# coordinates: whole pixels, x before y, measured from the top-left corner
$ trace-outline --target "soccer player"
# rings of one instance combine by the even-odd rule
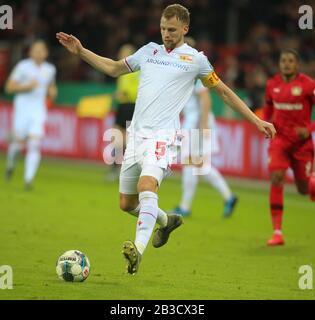
[[[120,174],[120,209],[138,217],[135,242],[127,241],[123,243],[123,253],[127,261],[127,271],[131,274],[135,274],[138,270],[141,259],[151,236],[156,222],[160,225],[155,231],[152,242],[155,248],[161,247],[167,243],[170,233],[182,224],[182,218],[178,215],[168,215],[158,207],[158,190],[164,177],[168,171],[168,167],[176,152],[177,130],[180,126],[179,115],[189,99],[193,91],[195,79],[200,78],[206,86],[215,89],[225,102],[237,110],[263,133],[268,137],[273,137],[275,133],[273,125],[258,118],[250,110],[215,74],[212,66],[204,55],[186,44],[184,38],[189,28],[189,11],[178,3],[164,8],[160,22],[160,27],[163,45],[151,42],[143,46],[134,54],[120,61],[115,61],[95,54],[84,47],[76,37],[61,32],[56,34],[60,43],[73,53],[79,56],[94,67],[108,75],[115,77],[123,74],[140,70],[140,82],[133,119],[128,129],[129,137]]]
[[[219,146],[217,138],[215,119],[213,114],[210,109],[212,101],[210,97],[208,88],[204,87],[201,80],[197,80],[193,93],[187,104],[184,108],[182,113],[184,117],[182,127],[188,136],[192,129],[211,129],[211,133],[209,137],[205,137],[203,146],[203,150],[199,150],[199,143],[193,143],[194,135],[184,137],[182,151],[184,157],[189,158],[189,155],[193,155],[194,159],[198,159],[199,151],[203,152],[203,157],[204,162],[197,166],[188,165],[184,165],[182,171],[182,197],[180,205],[175,208],[172,212],[184,216],[189,216],[191,213],[191,208],[192,202],[199,179],[199,175],[204,177],[205,181],[216,188],[221,194],[224,200],[224,209],[223,216],[228,217],[232,214],[238,198],[233,194],[221,173],[211,164],[211,154],[219,153]]]
[[[55,81],[56,70],[55,66],[46,61],[49,53],[46,43],[41,40],[37,40],[30,46],[29,58],[21,61],[16,65],[8,79],[5,86],[6,93],[15,94],[13,105],[14,105],[13,118],[13,136],[7,152],[6,180],[10,180],[14,171],[15,163],[15,159],[18,152],[26,145],[26,151],[24,177],[24,181],[26,190],[30,190],[41,159],[41,153],[40,149],[41,141],[44,135],[44,128],[46,117],[46,98],[55,99],[57,92]]]
[[[117,103],[117,111],[115,121],[115,127],[122,133],[123,139],[122,146],[120,140],[115,147],[116,150],[123,149],[120,151],[124,151],[126,144],[126,127],[131,121],[133,116],[137,94],[138,87],[139,83],[139,72],[135,72],[120,76],[117,80],[117,87],[116,91],[114,95],[114,99]],[[129,44],[125,44],[119,49],[118,56],[118,60],[124,59],[126,57],[132,55],[136,51],[133,45]],[[117,180],[120,166],[115,162],[111,167],[110,173],[108,177],[109,180]],[[124,152],[119,152],[117,153],[121,154]]]
[[[308,185],[311,174],[314,154],[311,135],[311,131],[315,129],[315,122],[310,123],[312,106],[315,102],[315,84],[314,80],[304,74],[299,72],[299,55],[295,50],[289,49],[281,51],[279,65],[280,73],[267,81],[265,98],[266,102],[263,114],[265,120],[272,120],[277,131],[277,137],[271,141],[268,152],[270,177],[271,182],[269,199],[273,229],[274,231],[271,239],[267,241],[268,246],[284,245],[284,239],[282,233],[283,199],[283,191],[286,171],[289,167],[293,169],[296,184],[298,192],[304,195],[309,193],[309,189]]]

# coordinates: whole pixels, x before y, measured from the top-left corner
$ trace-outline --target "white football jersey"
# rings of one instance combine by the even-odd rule
[[[150,43],[142,47],[135,53],[125,59],[125,63],[131,73],[140,69],[140,81],[133,119],[128,130],[130,133],[146,137],[156,136],[159,131],[164,130],[173,131],[180,128],[179,114],[186,104],[192,94],[196,78],[206,79],[214,73],[213,68],[204,54],[191,47],[185,43],[169,52],[165,49],[164,45],[159,45],[150,41]]]
[[[38,114],[41,115],[46,113],[46,107],[45,103],[47,92],[49,85],[55,81],[56,70],[55,66],[47,62],[43,62],[41,65],[37,65],[32,59],[24,59],[17,64],[11,73],[10,78],[20,84],[26,84],[34,80],[36,80],[38,84],[36,88],[30,91],[21,93],[17,93],[14,98],[14,108],[16,113],[34,114],[34,115]]]

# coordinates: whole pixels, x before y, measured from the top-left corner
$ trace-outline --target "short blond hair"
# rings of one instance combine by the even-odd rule
[[[162,15],[163,18],[169,19],[175,16],[178,20],[189,26],[190,22],[190,14],[187,8],[179,4],[173,4],[168,6],[163,10]]]

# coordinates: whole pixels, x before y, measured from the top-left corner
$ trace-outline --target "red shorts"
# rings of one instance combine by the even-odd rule
[[[285,170],[289,168],[289,167],[293,170],[295,179],[298,180],[308,180],[312,172],[313,161],[314,157],[314,151],[313,144],[312,140],[308,140],[303,143],[297,143],[293,144],[287,141],[282,140],[284,139],[274,138],[276,139],[271,140],[270,145],[268,151],[268,165],[269,171],[281,170]]]

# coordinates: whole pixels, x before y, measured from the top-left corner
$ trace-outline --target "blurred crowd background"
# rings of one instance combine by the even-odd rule
[[[41,38],[47,41],[51,51],[50,60],[57,65],[58,73],[57,81],[88,81],[110,83],[115,80],[101,74],[65,51],[55,39],[55,32],[62,31],[73,34],[79,38],[84,46],[101,55],[116,58],[119,47],[127,42],[139,47],[150,41],[161,42],[160,37],[159,23],[162,10],[166,5],[177,2],[186,6],[191,11],[191,23],[189,35],[197,39],[197,48],[205,53],[222,79],[233,88],[247,90],[249,99],[248,103],[253,108],[262,105],[264,89],[267,78],[277,72],[277,60],[279,52],[282,48],[290,47],[299,51],[303,60],[301,69],[311,76],[315,78],[315,30],[301,30],[298,26],[299,17],[298,8],[303,4],[309,4],[315,8],[315,1],[283,0],[190,0],[177,1],[147,0],[54,0],[21,0],[19,1],[4,1],[12,6],[14,14],[14,30],[0,31],[0,50],[9,50],[9,61],[6,61],[9,69],[20,59],[25,56],[28,46],[34,39]]]

